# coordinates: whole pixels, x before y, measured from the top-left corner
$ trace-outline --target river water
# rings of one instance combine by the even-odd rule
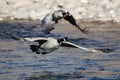
[[[78,21],[80,25],[81,23],[81,27],[87,27],[88,30],[89,28],[89,34],[84,34],[78,30],[66,21],[63,21],[56,25],[55,29],[51,33],[47,35],[43,35],[40,30],[39,23],[39,21],[15,20],[17,21],[9,21],[1,22],[0,25],[0,80],[120,80],[120,23],[106,22],[79,22],[79,19]],[[99,49],[105,52],[100,53],[97,53],[89,52],[79,49],[76,48],[62,47],[55,51],[45,55],[39,55],[34,53],[29,49],[29,45],[33,43],[32,42],[22,41],[13,39],[13,36],[21,38],[26,37],[54,37],[56,38],[67,37],[71,40],[70,41],[78,45],[91,48]]]

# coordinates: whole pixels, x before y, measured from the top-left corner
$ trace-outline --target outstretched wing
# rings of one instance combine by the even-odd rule
[[[63,18],[68,21],[70,23],[75,26],[81,31],[84,33],[88,33],[88,30],[86,28],[82,29],[76,22],[75,18],[71,15],[70,15],[68,11],[68,15],[67,15]]]
[[[68,47],[79,48],[78,45],[75,44],[67,41],[63,41],[61,44],[61,46],[66,47]]]
[[[38,44],[41,45],[47,41],[47,38],[39,37],[32,37],[30,38],[24,38],[21,40],[25,41],[36,42],[40,43]]]
[[[28,37],[26,38],[22,38],[23,42],[24,41],[36,42],[38,40],[47,40],[47,38],[39,37],[29,37],[31,38]]]
[[[44,27],[46,23],[46,19],[49,15],[50,14],[46,14],[45,16],[41,21],[40,27],[44,28],[42,27]]]
[[[83,47],[75,44],[67,41],[63,41],[61,44],[61,46],[68,47],[78,48],[86,51],[98,53],[100,51],[90,48]]]
[[[63,18],[66,20],[70,23],[75,26],[77,26],[77,24],[75,18],[71,15],[67,15]]]

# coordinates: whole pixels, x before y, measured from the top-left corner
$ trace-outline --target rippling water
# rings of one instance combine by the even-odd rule
[[[39,23],[38,21],[27,21],[23,20],[25,21],[11,21],[1,22],[0,25],[0,80],[120,80],[120,28],[120,24],[118,23],[112,23],[108,22],[104,23],[100,22],[86,23],[81,23],[82,27],[88,26],[87,27],[90,31],[88,35],[86,35],[82,33],[71,25],[66,22],[62,22],[57,25],[55,30],[50,34],[48,35],[44,35],[40,32]],[[34,53],[29,49],[29,45],[33,43],[29,42],[28,42],[16,40],[12,39],[12,36],[16,36],[21,38],[24,37],[38,37],[43,36],[47,37],[49,36],[58,38],[59,37],[69,37],[71,42],[86,47],[94,48],[102,50],[106,52],[107,53],[98,53],[86,52],[86,51],[75,48],[68,48],[62,47],[59,49],[53,52],[46,55],[39,55]]]

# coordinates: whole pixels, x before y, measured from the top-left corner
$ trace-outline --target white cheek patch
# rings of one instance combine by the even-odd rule
[[[66,41],[66,39],[63,40]]]

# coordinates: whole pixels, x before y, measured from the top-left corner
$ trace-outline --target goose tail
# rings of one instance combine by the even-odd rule
[[[35,45],[30,45],[30,49],[34,52],[36,52],[38,50],[39,46]]]

